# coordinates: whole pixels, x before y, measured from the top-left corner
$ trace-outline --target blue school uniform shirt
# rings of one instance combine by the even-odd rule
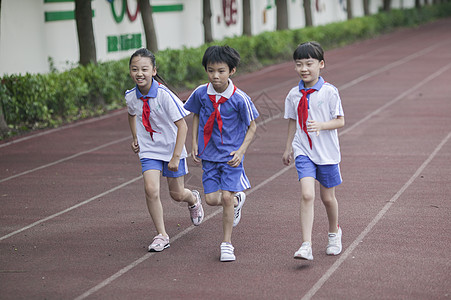
[[[229,78],[229,87],[221,94],[215,92],[212,85],[206,84],[199,86],[190,96],[184,106],[185,109],[199,115],[198,142],[198,155],[203,160],[218,162],[228,162],[232,157],[230,153],[239,149],[243,142],[251,121],[255,120],[259,115],[257,110],[252,102],[250,97],[241,90],[237,88],[233,94],[234,87],[233,83]],[[229,99],[224,103],[219,105],[219,109],[223,123],[222,132],[222,140],[216,119],[214,122],[212,135],[207,145],[204,150],[204,127],[208,119],[213,112],[214,108],[208,94],[212,95],[223,96]]]

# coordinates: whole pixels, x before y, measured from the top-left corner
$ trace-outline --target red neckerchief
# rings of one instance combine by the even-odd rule
[[[307,135],[310,147],[312,150],[312,141],[308,133],[307,129],[308,109],[308,102],[307,95],[312,93],[316,91],[316,90],[311,88],[306,90],[302,89],[299,91],[303,94],[298,105],[297,111],[298,113],[298,118],[300,127]]]
[[[211,137],[213,131],[214,123],[215,119],[217,122],[221,137],[221,143],[222,141],[222,128],[223,124],[219,109],[218,110],[219,105],[225,103],[228,99],[222,96],[221,97],[216,103],[216,95],[208,95],[210,100],[211,100],[214,109],[212,113],[205,124],[204,129],[204,148],[201,154],[204,152],[207,145]],[[231,96],[230,97],[234,94],[237,88],[234,85],[234,89]]]

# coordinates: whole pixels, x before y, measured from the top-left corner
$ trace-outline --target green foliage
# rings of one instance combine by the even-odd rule
[[[254,37],[255,41],[255,51],[257,59],[264,65],[268,64],[272,62],[277,62],[286,60],[290,58],[294,48],[292,35],[293,37],[292,31],[276,31],[274,32],[265,32],[258,35]]]
[[[129,76],[128,59],[76,67],[64,72],[59,72],[54,68],[52,59],[48,58],[52,73],[46,74],[5,75],[1,80],[0,91],[0,100],[1,110],[8,125],[14,131],[55,126],[78,119],[103,113],[108,110],[124,106],[124,92],[135,85]],[[387,13],[383,12],[374,15],[322,26],[272,32],[264,32],[253,37],[244,36],[228,38],[213,44],[228,45],[236,49],[241,55],[240,71],[252,71],[269,64],[290,60],[295,47],[302,42],[313,40],[320,42],[325,49],[341,46],[360,40],[371,38],[377,35],[391,31],[399,27],[413,26],[439,18],[451,16],[451,1],[437,5],[428,5],[418,9],[393,10]],[[200,83],[206,81],[207,77],[201,62],[205,49],[212,44],[204,44],[197,48],[169,49],[158,52],[156,56],[157,72],[173,89],[192,89]]]
[[[80,66],[65,72],[53,72],[46,74],[5,75],[1,80],[0,101],[5,119],[10,128],[14,130],[32,129],[48,127],[53,127],[81,118],[97,115],[107,110],[123,106],[123,95],[126,89],[132,87],[133,83],[128,74],[128,66],[126,60],[109,62],[96,65]]]
[[[205,72],[201,64],[202,58],[206,47],[200,47],[198,48],[184,48],[180,50],[175,50],[171,49],[160,51],[156,57],[157,72],[170,86],[179,89],[193,88],[195,85],[205,78]]]
[[[241,64],[239,68],[242,72],[243,68],[249,71],[258,69],[263,65],[259,61],[257,57],[256,50],[256,45],[257,45],[255,37],[245,36],[238,36],[240,37],[226,38],[218,44],[223,45],[227,45],[239,51]]]

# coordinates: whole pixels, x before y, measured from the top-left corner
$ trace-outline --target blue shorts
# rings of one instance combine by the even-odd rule
[[[203,175],[202,178],[204,193],[207,194],[215,192],[221,190],[233,192],[237,192],[245,190],[250,188],[250,183],[245,173],[244,168],[242,163],[237,167],[233,167],[229,166],[226,162],[214,162],[202,160]]]
[[[309,157],[300,155],[295,158],[295,164],[298,174],[299,180],[305,177],[312,177],[319,181],[323,186],[327,188],[331,188],[337,186],[342,183],[342,179],[339,166],[338,164],[324,165],[317,165],[311,161]]]
[[[162,171],[162,175],[165,177],[175,178],[186,175],[188,173],[188,169],[186,159],[180,159],[178,170],[174,172],[175,171],[170,171],[168,168],[168,162],[167,162],[160,160],[145,158],[141,158],[143,159],[140,159],[142,167],[142,173],[143,173],[148,170],[157,170]]]

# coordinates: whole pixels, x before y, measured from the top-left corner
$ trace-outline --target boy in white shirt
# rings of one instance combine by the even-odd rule
[[[339,166],[341,158],[337,129],[344,126],[344,115],[340,97],[337,88],[326,82],[320,75],[320,70],[325,67],[324,52],[319,43],[315,42],[307,42],[298,46],[293,55],[295,63],[295,70],[301,79],[298,86],[294,87],[288,94],[285,101],[285,111],[284,118],[289,120],[288,127],[288,135],[285,149],[282,160],[285,165],[289,165],[294,159],[302,189],[301,198],[300,215],[302,239],[302,245],[294,255],[295,259],[313,260],[312,247],[312,231],[314,211],[315,187],[315,179],[320,183],[320,193],[322,201],[326,208],[329,224],[328,245],[325,252],[329,255],[337,255],[341,253],[342,247],[341,239],[342,231],[338,224],[338,203],[335,197],[335,187],[342,182]]]

